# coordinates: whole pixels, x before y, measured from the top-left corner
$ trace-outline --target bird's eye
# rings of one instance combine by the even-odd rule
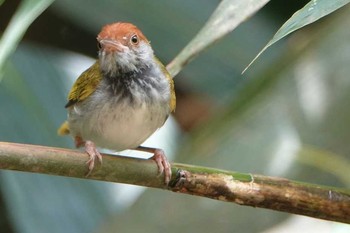
[[[133,35],[130,40],[131,40],[132,43],[136,45],[137,43],[138,45],[139,40],[137,35]]]
[[[99,50],[103,47],[102,46],[100,42],[97,42],[97,47]]]

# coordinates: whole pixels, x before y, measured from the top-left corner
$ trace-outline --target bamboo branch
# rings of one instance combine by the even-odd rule
[[[173,175],[169,186],[163,185],[163,177],[157,175],[157,167],[154,161],[134,158],[110,155],[103,155],[103,164],[96,167],[89,177],[86,177],[87,169],[86,165],[87,155],[83,152],[73,150],[32,145],[0,142],[0,169],[13,170],[71,177],[105,181],[123,183],[170,190],[176,192],[206,197],[223,201],[232,202],[242,205],[265,208],[339,222],[350,223],[350,191],[342,189],[298,182],[285,179],[226,171],[209,168],[173,163],[172,167]]]

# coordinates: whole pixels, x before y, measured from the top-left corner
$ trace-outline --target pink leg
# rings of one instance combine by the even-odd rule
[[[172,176],[171,166],[167,159],[163,150],[155,148],[152,148],[140,146],[135,149],[136,150],[147,152],[155,154],[151,157],[149,158],[155,161],[158,167],[158,174],[161,175],[164,171],[164,176],[165,180],[164,181],[167,186]]]
[[[96,156],[100,162],[101,164],[102,162],[102,157],[101,155],[96,148],[95,144],[91,141],[85,141],[79,136],[75,136],[74,139],[75,144],[77,148],[78,148],[84,145],[85,143],[85,150],[89,156],[89,160],[86,163],[88,164],[88,168],[89,170],[87,175],[85,176],[89,176],[91,173],[94,167]]]
[[[94,167],[96,158],[98,159],[101,164],[102,164],[102,157],[100,153],[98,151],[95,145],[92,141],[86,141],[85,144],[85,150],[89,156],[89,160],[86,162],[88,166],[89,171],[87,175],[85,176],[89,176],[91,173]]]
[[[85,143],[81,137],[79,136],[75,136],[74,139],[75,144],[76,148],[79,148],[85,144]]]

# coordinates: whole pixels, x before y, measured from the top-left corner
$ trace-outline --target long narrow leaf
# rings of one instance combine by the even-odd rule
[[[229,33],[241,23],[251,16],[257,11],[265,5],[270,0],[223,0],[218,6],[202,29],[199,32],[192,40],[174,59],[167,67],[169,71],[173,77],[178,74],[183,67],[187,64],[196,56],[201,52],[220,39]]]
[[[293,32],[303,27],[312,23],[336,10],[350,2],[350,0],[313,0],[308,3],[301,9],[294,14],[293,14],[291,18],[284,23],[274,36],[260,52],[256,56],[249,64],[242,73],[244,73],[255,61],[266,49],[281,39]]]
[[[19,7],[13,16],[2,37],[0,41],[0,80],[2,79],[2,75],[3,69],[4,64],[8,58],[15,50],[19,42],[30,25],[54,0],[23,0],[19,6]]]

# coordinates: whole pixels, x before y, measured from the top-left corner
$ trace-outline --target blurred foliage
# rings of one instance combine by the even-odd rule
[[[2,36],[0,43],[0,79],[1,81],[2,70],[5,62],[13,52],[16,48],[19,42],[23,36],[26,30],[35,19],[54,1],[52,0],[23,0],[13,16],[11,22],[10,22]]]
[[[190,116],[197,110],[196,106],[187,104],[189,94],[196,94],[210,111],[205,121],[192,127],[190,132],[181,134],[182,141],[177,140],[177,133],[171,135],[166,144],[178,145],[177,161],[232,170],[278,176],[327,185],[349,187],[349,148],[350,129],[349,88],[350,34],[348,27],[350,8],[347,6],[271,47],[242,77],[240,73],[289,16],[309,1],[295,1],[283,2],[284,11],[288,5],[291,12],[279,14],[272,1],[255,16],[243,23],[232,33],[203,53],[183,70],[175,80],[179,96],[177,115]],[[156,53],[165,63],[169,62],[198,32],[218,5],[217,1],[203,0],[199,9],[198,3],[184,0],[164,2],[160,0],[147,2],[122,0],[118,1],[75,1],[61,0],[54,3],[30,26],[23,42],[4,66],[3,79],[0,85],[0,140],[66,147],[74,146],[70,139],[56,137],[56,128],[65,118],[64,104],[69,87],[78,74],[91,64],[91,60],[68,51],[74,51],[96,57],[95,37],[101,26],[114,21],[129,21],[138,25],[150,40]],[[0,174],[1,194],[6,207],[1,206],[2,216],[8,216],[10,222],[0,223],[17,232],[131,232],[165,231],[170,232],[259,232],[275,225],[291,215],[267,210],[248,208],[196,197],[167,193],[155,190],[136,189],[130,186],[3,171]],[[19,2],[5,1],[0,8],[2,32],[6,27]]]
[[[350,2],[349,0],[330,1],[324,0],[322,1],[311,1],[307,4],[301,9],[294,13],[292,17],[284,23],[271,40],[265,46],[258,54],[243,72],[248,69],[249,66],[269,47],[291,33],[305,26],[314,22],[336,10]]]
[[[167,67],[170,74],[174,77],[191,61],[203,51],[216,42],[231,32],[231,31],[265,5],[270,0],[248,0],[244,1],[236,0],[222,0],[220,3],[202,28],[196,35],[181,51],[172,61]]]

